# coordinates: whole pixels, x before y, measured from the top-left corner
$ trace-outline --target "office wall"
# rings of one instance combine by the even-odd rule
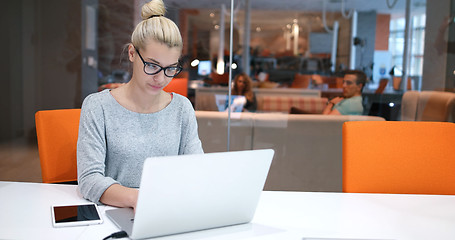
[[[48,109],[69,108],[76,107],[76,97],[77,87],[81,85],[78,75],[80,71],[80,1],[74,0],[67,0],[63,1],[57,0],[8,0],[1,3],[7,8],[1,8],[0,13],[2,20],[0,24],[1,31],[6,34],[6,38],[1,38],[0,43],[4,50],[5,56],[1,58],[0,67],[2,88],[0,88],[0,109],[2,117],[0,117],[0,141],[5,141],[24,136],[29,139],[35,139],[34,126],[34,115],[37,110]]]
[[[81,19],[80,14],[80,1],[76,0],[37,0],[35,3],[35,18],[31,22],[35,27],[32,37],[31,44],[31,48],[35,54],[34,64],[35,66],[35,71],[32,77],[35,83],[35,95],[28,98],[24,102],[25,105],[29,105],[34,107],[33,111],[24,113],[24,118],[28,122],[24,129],[28,132],[34,128],[34,114],[37,110],[58,109],[79,107],[80,102],[79,98],[81,82],[80,73],[80,53],[81,49],[80,44],[80,25]]]
[[[21,108],[22,104],[22,85],[21,81],[22,77],[21,70],[21,63],[20,59],[22,54],[21,43],[22,34],[21,27],[23,25],[21,16],[22,6],[22,1],[8,1],[2,3],[3,7],[0,10],[0,29],[3,35],[0,39],[0,44],[3,48],[2,52],[3,56],[0,59],[1,86],[0,91],[0,142],[2,142],[16,137],[22,135],[22,112],[16,110]]]
[[[375,46],[375,50],[385,51],[389,51],[388,44],[389,44],[390,26],[391,15],[389,14],[377,14],[376,21],[376,27]]]
[[[125,45],[131,42],[131,34],[135,27],[134,22],[134,18],[135,10],[133,5],[127,1],[99,0],[98,19],[98,42],[97,46],[98,56],[98,70],[105,75],[111,74],[115,70],[128,70],[129,63],[125,49],[124,50]]]
[[[337,57],[336,64],[338,68],[341,65],[348,67],[349,65],[350,57],[350,53],[351,47],[353,47],[351,44],[351,19],[347,19],[342,17],[341,14],[336,14],[340,26],[338,40]]]
[[[76,96],[77,89],[80,89],[80,79],[78,75],[80,71],[80,1],[74,0],[58,1],[60,0],[43,0],[41,12],[42,21],[39,27],[40,34],[40,41],[38,46],[41,50],[42,62],[38,62],[42,70],[40,82],[41,84],[41,104],[40,109],[72,108],[77,106],[79,96]]]
[[[356,61],[355,65],[357,69],[363,70],[369,77],[372,75],[372,69],[370,68],[374,61],[374,56],[376,33],[376,15],[377,17],[376,11],[369,11],[367,12],[359,12],[358,15],[357,32],[357,36],[364,42],[364,46],[357,46],[356,57]]]
[[[446,87],[449,74],[452,74],[455,61],[451,65],[447,62],[448,58],[448,28],[441,32],[439,31],[442,23],[447,20],[446,17],[451,16],[450,12],[451,0],[439,0],[437,1],[431,1],[431,4],[427,4],[426,9],[426,22],[425,37],[424,60],[422,79],[422,90],[429,90],[442,89]],[[455,26],[452,22],[450,29],[451,34],[455,34]]]

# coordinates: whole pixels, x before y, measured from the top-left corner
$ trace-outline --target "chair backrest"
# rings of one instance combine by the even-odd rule
[[[337,89],[343,88],[343,85],[344,77],[336,77],[335,79],[336,83],[335,87],[333,87],[334,88],[339,88]],[[330,88],[333,88],[331,87],[330,86],[329,84],[329,87]]]
[[[408,91],[406,92],[405,92],[402,98],[401,109],[401,120],[404,121],[414,121],[416,120],[417,112],[417,106],[419,99],[420,92],[416,91]]]
[[[394,77],[392,78],[393,82],[393,89],[396,90],[400,90],[400,86],[402,78],[403,77]],[[411,90],[413,89],[412,82],[410,77],[407,78],[407,83],[406,88],[407,90]]]
[[[455,111],[455,93],[450,92],[434,91],[421,91],[420,94],[417,109],[416,121],[449,121],[453,122],[453,119]]]
[[[296,73],[294,77],[294,79],[291,85],[291,88],[308,88],[310,85],[311,79],[311,75],[307,74],[304,74]]]
[[[77,143],[80,115],[80,109],[65,109],[63,110],[54,110],[38,111],[35,116],[39,155],[41,165],[42,177],[44,183],[53,183],[77,181],[77,162],[76,157]]]
[[[455,153],[453,149],[453,139],[455,139],[455,124],[444,122],[416,122],[394,121],[386,121],[382,122],[344,122],[342,135],[343,179],[343,192],[375,193],[418,194],[455,194]]]
[[[295,107],[308,113],[317,114],[321,114],[327,104],[328,98],[314,97],[299,96],[285,95],[263,95],[257,94],[257,104],[258,102],[257,110],[260,112],[279,112],[290,113],[291,107]]]
[[[186,97],[188,97],[188,78],[175,78],[170,81],[170,82],[163,90],[167,92],[173,92],[177,93]]]
[[[213,71],[210,75],[212,79],[211,83],[214,84],[228,84],[229,82],[229,73],[225,73],[221,75],[218,74],[214,72]]]
[[[387,85],[389,80],[385,78],[384,78],[380,80],[379,85],[375,92],[375,94],[382,94],[384,91]]]
[[[450,92],[434,91],[424,91],[420,92],[416,91],[407,91],[403,96],[402,100],[401,111],[401,120],[408,121],[444,121],[453,122],[455,115],[455,93]]]

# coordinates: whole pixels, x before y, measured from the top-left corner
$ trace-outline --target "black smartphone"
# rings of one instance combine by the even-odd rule
[[[88,204],[66,205],[54,205],[51,207],[52,215],[52,222],[54,227],[63,227],[76,226],[96,224],[100,224],[103,222],[98,208],[96,204],[92,203],[86,203]]]

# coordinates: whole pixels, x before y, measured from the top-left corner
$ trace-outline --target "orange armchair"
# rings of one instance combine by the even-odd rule
[[[455,118],[455,93],[451,92],[431,91],[408,91],[404,93],[402,98],[401,111],[401,121],[413,121],[454,122]]]
[[[374,193],[417,194],[455,194],[455,154],[453,150],[453,139],[455,139],[455,124],[446,122],[348,122],[344,123],[342,131],[343,185],[343,192]]]
[[[77,182],[77,160],[76,155],[80,113],[81,109],[66,109],[64,110],[56,110],[38,111],[35,116],[39,155],[41,166],[42,178],[44,183],[58,183]]]
[[[375,92],[375,94],[382,94],[384,91],[387,85],[389,80],[385,78],[381,78],[383,79],[380,79],[379,85]]]
[[[396,90],[400,90],[400,86],[402,79],[401,77],[394,77],[392,78],[393,84],[393,89]],[[412,84],[411,78],[409,76],[407,79],[407,83],[406,88],[407,90],[411,90],[413,89]]]
[[[307,74],[304,74],[296,73],[294,77],[294,79],[291,85],[291,88],[308,88],[310,85],[311,79],[311,75]]]
[[[221,75],[218,74],[214,72],[213,71],[210,75],[210,76],[212,79],[211,84],[229,84],[229,73],[225,73]]]

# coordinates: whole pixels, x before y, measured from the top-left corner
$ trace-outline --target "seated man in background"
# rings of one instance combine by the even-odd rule
[[[328,101],[327,105],[323,111],[323,114],[330,115],[362,115],[363,111],[362,98],[361,94],[366,82],[367,77],[362,71],[356,70],[349,70],[345,72],[343,83],[343,97],[337,97],[332,99]]]

